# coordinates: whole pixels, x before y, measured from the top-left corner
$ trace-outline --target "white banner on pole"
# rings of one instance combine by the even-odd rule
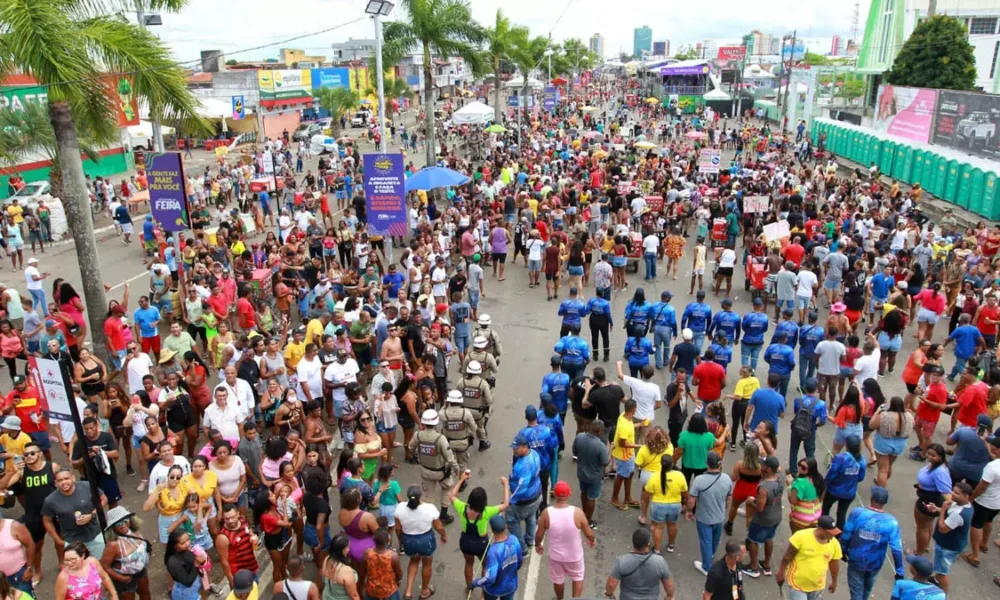
[[[721,150],[719,149],[705,148],[700,151],[698,166],[699,170],[703,173],[717,173],[720,171],[721,163]]]
[[[744,198],[744,213],[764,213],[768,211],[769,207],[769,196],[748,196]]]

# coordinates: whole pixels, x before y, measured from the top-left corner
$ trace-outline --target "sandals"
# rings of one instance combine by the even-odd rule
[[[612,507],[622,511],[626,511],[628,510],[628,506],[620,503],[610,502],[609,501],[609,505]]]
[[[631,502],[626,503],[626,506],[634,508],[640,508],[642,504],[638,501],[633,501]]]
[[[436,590],[433,584],[429,584],[427,588],[421,592],[420,596],[420,600],[426,600],[434,595]],[[429,592],[425,596],[424,592]]]
[[[966,553],[961,555],[961,558],[967,562],[967,563],[976,568],[980,568],[980,562],[978,559],[974,559],[970,554]]]

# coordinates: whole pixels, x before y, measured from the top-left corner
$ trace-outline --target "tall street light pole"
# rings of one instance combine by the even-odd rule
[[[154,142],[157,152],[166,152],[164,143],[161,123],[158,115],[153,114],[152,107],[150,105],[150,117]],[[151,15],[147,16],[145,13],[143,2],[141,1],[136,3],[136,14],[139,27],[144,30],[148,29],[147,25],[161,25],[162,21],[159,15]]]
[[[378,150],[381,154],[387,152],[387,136],[385,130],[385,116],[384,77],[382,50],[382,37],[381,16],[387,16],[393,10],[394,4],[387,0],[369,0],[365,10],[366,13],[372,15],[375,31],[376,80],[378,109],[378,119],[380,138]]]

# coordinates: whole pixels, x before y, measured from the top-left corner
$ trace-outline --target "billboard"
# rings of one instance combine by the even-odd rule
[[[131,78],[123,75],[108,75],[103,81],[108,89],[108,95],[111,100],[114,113],[119,127],[135,126],[140,124],[140,119],[137,98],[133,90]]]
[[[261,70],[257,71],[258,79],[258,84],[261,100],[274,100],[312,97],[312,70],[291,69],[289,70]]]
[[[407,234],[408,217],[405,196],[405,167],[403,154],[388,154],[368,153],[363,156],[364,176],[364,188],[369,228],[376,233],[403,236]]]
[[[674,66],[670,65],[662,67],[659,72],[661,76],[703,75],[708,75],[710,68],[706,61],[700,64],[681,66]]]
[[[336,67],[327,67],[325,68],[317,68],[311,69],[311,78],[312,88],[314,91],[322,88],[350,88],[350,71],[348,68]]]
[[[557,104],[559,95],[557,87],[549,87],[545,88],[543,99],[543,109],[548,112],[552,112]]]
[[[240,120],[245,118],[245,109],[244,98],[241,94],[240,96],[232,96],[232,118],[235,120]]]
[[[666,56],[666,41],[659,41],[657,42],[653,42],[652,49],[652,56]]]
[[[717,60],[726,61],[732,60],[735,61],[739,61],[743,59],[745,55],[745,47],[741,45],[742,46],[719,46]]]
[[[795,43],[793,47],[791,44],[784,45],[782,52],[782,60],[789,60],[789,56],[793,60],[800,60],[805,57],[806,47],[804,43],[800,41]]]
[[[1000,96],[939,90],[935,124],[931,141],[934,144],[951,147],[983,157],[994,158],[1000,156],[1000,139],[997,135],[1000,124]]]
[[[873,129],[898,137],[912,141],[926,143],[930,138],[938,91],[930,89],[905,87],[889,85],[879,85],[875,114],[873,120]]]
[[[705,148],[700,151],[698,166],[699,171],[703,173],[719,173],[721,165],[721,150],[717,149]]]
[[[146,159],[150,209],[155,221],[167,232],[182,231],[188,228],[188,215],[185,179],[181,154],[177,152],[147,154]]]

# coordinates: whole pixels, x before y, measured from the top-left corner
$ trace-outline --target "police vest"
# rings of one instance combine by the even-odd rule
[[[417,449],[418,459],[421,466],[429,470],[438,471],[443,470],[446,464],[446,458],[441,452],[439,448],[438,442],[442,435],[435,430],[423,430],[417,433],[418,440]]]
[[[444,434],[453,448],[459,446],[458,450],[464,450],[467,448],[470,435],[465,420],[465,409],[456,407],[448,407],[443,410],[441,414],[443,418],[444,430]],[[455,442],[463,442],[456,445]]]
[[[480,408],[484,403],[484,395],[483,388],[486,383],[480,376],[467,378],[462,381],[462,391],[464,402],[466,408]]]

